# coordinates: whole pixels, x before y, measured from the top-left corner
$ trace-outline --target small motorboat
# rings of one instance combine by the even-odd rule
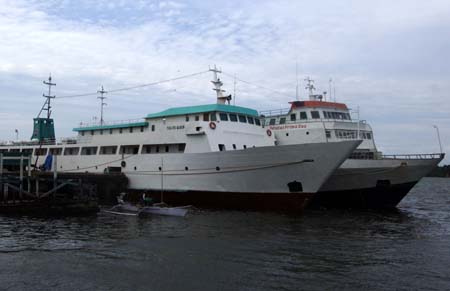
[[[159,215],[174,216],[185,217],[191,207],[192,206],[168,207],[165,203],[161,203],[155,204],[151,206],[141,206],[135,205],[128,203],[123,203],[115,206],[108,210],[103,211],[112,214],[132,216],[136,216],[140,215],[151,214]]]

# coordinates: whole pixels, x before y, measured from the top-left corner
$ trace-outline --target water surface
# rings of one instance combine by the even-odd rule
[[[125,217],[100,213],[97,217],[81,218],[49,219],[25,217],[0,217],[0,290],[334,290],[338,289],[353,290],[450,290],[450,179],[426,178],[419,183],[400,205],[398,211],[381,212],[329,211],[308,211],[303,215],[251,212],[198,210],[186,218],[156,216],[148,218]]]

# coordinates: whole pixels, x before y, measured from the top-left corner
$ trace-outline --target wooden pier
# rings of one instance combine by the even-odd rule
[[[60,176],[56,171],[50,172],[32,171],[31,161],[31,157],[21,153],[10,153],[8,154],[0,154],[0,213],[15,214],[54,215],[83,215],[96,213],[99,209],[98,204],[97,186],[96,179],[76,174]],[[53,159],[53,169],[56,169],[56,158]]]

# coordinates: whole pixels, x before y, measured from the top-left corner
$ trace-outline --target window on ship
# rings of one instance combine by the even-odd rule
[[[199,121],[199,119],[200,119],[198,115],[195,116],[195,121]]]
[[[223,121],[228,121],[228,115],[225,113],[219,113],[220,120]]]
[[[244,123],[248,122],[247,121],[245,116],[244,115],[240,115],[238,116],[239,118],[239,122]]]
[[[254,120],[253,117],[248,116],[247,119],[248,119],[248,123],[250,124],[254,124]]]
[[[225,145],[223,144],[218,144],[219,150],[220,151],[225,151]]]
[[[281,118],[280,119],[279,124],[285,124],[286,123],[286,119],[287,118],[283,117]]]
[[[214,112],[210,114],[210,117],[211,121],[216,121],[217,119],[216,113]]]
[[[319,111],[311,111],[311,117],[314,119],[320,119],[320,116]]]
[[[104,146],[100,147],[100,153],[98,154],[103,155],[113,155],[117,153],[117,146]]]
[[[120,154],[138,154],[139,149],[139,145],[125,145],[120,147]]]
[[[307,115],[306,112],[300,112],[300,119],[302,120],[306,120],[307,119]]]
[[[36,148],[35,150],[35,154],[33,155],[38,156],[45,156],[47,153],[47,148]]]
[[[79,151],[79,148],[77,147],[66,147],[64,150],[64,155],[78,155]]]
[[[53,155],[61,155],[62,153],[62,148],[50,148],[50,154]]]
[[[255,123],[257,126],[261,126],[261,123],[259,118],[255,118]]]
[[[189,116],[187,114],[185,117],[185,121],[188,122],[189,122]]]
[[[32,154],[33,150],[34,149],[22,149],[22,153],[28,154]],[[0,152],[2,152],[1,150]]]
[[[235,114],[229,114],[230,120],[230,121],[235,122],[239,121],[237,119],[237,115]]]
[[[296,119],[296,114],[294,113],[290,115],[290,119],[291,121],[295,121]]]
[[[81,151],[81,155],[96,155],[97,153],[97,147],[83,147]]]
[[[209,113],[204,113],[203,116],[203,121],[209,121]]]
[[[275,117],[274,119],[273,117],[271,120],[270,118],[269,125],[275,125],[276,121]]]

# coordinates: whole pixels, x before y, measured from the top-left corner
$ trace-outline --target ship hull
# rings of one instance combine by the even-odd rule
[[[313,193],[317,192],[323,184],[358,145],[360,141],[350,141],[337,144],[325,143],[250,148],[245,150],[199,153],[171,154],[139,154],[113,158],[92,159],[88,156],[64,157],[58,157],[58,170],[64,172],[101,172],[106,170],[110,167],[121,168],[121,172],[125,174],[129,181],[128,190],[155,193],[168,193],[167,200],[175,205],[186,204],[231,208],[251,208],[274,209],[291,208],[290,202],[295,201],[296,208],[303,208]]]
[[[311,202],[310,207],[317,208],[360,208],[364,209],[377,208],[395,208],[421,178],[425,176],[433,170],[442,159],[443,157],[438,158],[422,159],[390,159],[364,160],[348,159],[336,171],[323,186]]]

